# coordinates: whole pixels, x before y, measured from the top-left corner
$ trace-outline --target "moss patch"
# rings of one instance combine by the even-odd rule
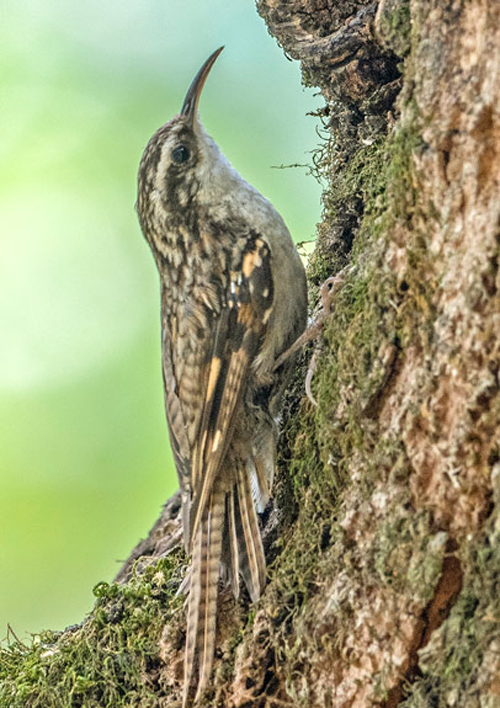
[[[410,5],[409,0],[388,0],[381,5],[378,15],[375,30],[378,39],[386,49],[392,51],[400,57],[406,56],[410,52],[411,38],[411,28]]]
[[[463,589],[448,618],[434,634],[428,645],[419,652],[419,678],[411,685],[411,693],[400,705],[405,708],[446,708],[456,706],[482,706],[492,708],[499,705],[499,685],[498,680],[500,668],[498,629],[500,622],[500,524],[497,512],[496,518],[489,520],[486,533],[462,548],[463,565],[466,570]]]
[[[0,651],[0,708],[117,708],[121,706],[147,708],[159,705],[158,698],[164,694],[160,682],[160,635],[165,624],[182,602],[182,598],[176,598],[175,593],[179,584],[182,559],[181,554],[173,555],[147,568],[142,576],[136,573],[127,585],[100,583],[94,590],[97,599],[93,613],[79,626],[61,633],[47,632],[35,636],[30,647],[16,641]]]

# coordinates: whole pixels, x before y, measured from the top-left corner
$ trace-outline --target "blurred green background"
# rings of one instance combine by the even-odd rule
[[[137,1],[3,0],[0,33],[0,132],[1,178],[0,203],[0,638],[5,636],[9,622],[19,636],[80,621],[92,604],[92,586],[100,580],[111,580],[128,553],[156,520],[162,503],[176,488],[164,417],[160,368],[158,284],[152,257],[141,237],[134,209],[137,165],[149,135],[180,109],[185,90],[204,59],[220,44],[227,45],[205,87],[200,107],[203,123],[237,169],[279,208],[297,241],[312,239],[319,210],[319,187],[304,169],[275,170],[271,166],[309,161],[316,142],[315,119],[305,116],[319,101],[300,87],[299,68],[286,60],[256,12],[252,0],[145,0]]]

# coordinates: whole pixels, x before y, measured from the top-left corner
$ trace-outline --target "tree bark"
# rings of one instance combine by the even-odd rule
[[[258,9],[287,55],[301,63],[305,83],[320,87],[325,99],[324,138],[315,155],[315,167],[326,183],[317,247],[308,269],[313,306],[323,280],[349,266],[334,293],[320,342],[314,346],[317,366],[312,385],[317,407],[303,395],[303,376],[310,349],[286,399],[275,499],[263,518],[269,580],[264,596],[256,606],[222,593],[219,605],[218,646],[213,684],[201,705],[238,708],[288,706],[347,708],[455,706],[486,708],[500,707],[500,274],[500,3],[491,0],[381,0],[377,2],[319,0],[259,0]],[[178,502],[172,500],[147,540],[135,550],[113,586],[98,586],[95,612],[80,625],[60,635],[47,634],[31,649],[15,643],[0,662],[0,706],[174,706],[180,700],[185,623],[182,599],[174,596],[187,562],[179,546]]]

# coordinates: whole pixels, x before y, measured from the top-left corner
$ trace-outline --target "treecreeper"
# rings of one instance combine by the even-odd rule
[[[285,223],[270,202],[236,172],[204,129],[198,117],[198,102],[206,79],[223,47],[208,57],[190,85],[180,113],[159,129],[148,142],[139,167],[137,208],[142,231],[154,255],[160,278],[161,302],[162,363],[166,414],[181,494],[184,543],[192,562],[185,585],[188,593],[183,696],[183,707],[188,703],[191,686],[197,676],[195,702],[207,686],[211,674],[216,634],[216,616],[219,579],[230,584],[236,598],[239,594],[241,577],[253,602],[257,601],[265,586],[266,568],[258,515],[268,503],[274,475],[280,401],[293,364],[293,356],[276,367],[275,362],[303,332],[307,318],[307,289],[304,269]]]

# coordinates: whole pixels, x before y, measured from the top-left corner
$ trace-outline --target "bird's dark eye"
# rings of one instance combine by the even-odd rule
[[[185,162],[190,158],[190,153],[188,149],[184,145],[180,145],[172,150],[172,157],[174,161],[180,164]]]

